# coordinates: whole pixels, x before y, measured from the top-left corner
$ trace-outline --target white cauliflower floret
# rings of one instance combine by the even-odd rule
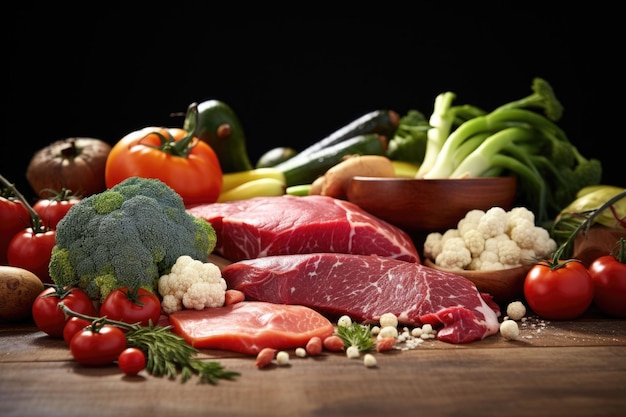
[[[531,249],[533,248],[538,237],[536,233],[535,223],[525,219],[518,219],[510,230],[510,237],[520,248],[525,249]]]
[[[476,229],[469,229],[462,235],[465,245],[470,251],[470,252],[474,258],[484,251],[485,247],[485,240],[482,234]]]
[[[167,314],[169,314],[173,312],[178,311],[183,309],[182,304],[182,299],[177,297],[172,294],[166,294],[163,298],[161,302],[161,307],[163,311]]]
[[[480,270],[482,263],[480,257],[473,257],[470,263],[466,268],[468,270]]]
[[[488,271],[501,270],[505,268],[503,264],[499,262],[492,262],[484,261],[486,262],[482,262],[480,267],[480,271]]]
[[[503,233],[496,236],[489,238],[485,240],[485,251],[488,252],[492,252],[496,254],[497,256],[498,250],[498,245],[499,241],[503,241],[510,240],[509,236],[504,233]]]
[[[441,253],[436,257],[435,262],[438,266],[449,269],[464,269],[473,260],[470,252],[465,245],[463,239],[460,237],[455,237],[449,239],[444,242]]]
[[[158,283],[158,290],[163,299],[161,304],[164,312],[170,314],[183,308],[200,310],[206,308],[224,306],[227,285],[218,266],[210,262],[204,263],[185,255],[178,258],[176,262],[172,267],[170,273],[160,277]]]
[[[442,236],[442,245],[444,245],[446,241],[453,238],[457,238],[461,236],[459,231],[457,230],[459,229],[449,229],[443,233]]]
[[[499,240],[497,246],[499,262],[504,265],[505,268],[510,268],[520,266],[521,248],[512,240],[509,239],[505,240]]]
[[[481,262],[481,264],[486,263],[495,263],[499,262],[499,258],[498,254],[497,249],[495,250],[486,250],[480,254],[479,258]]]
[[[457,224],[457,228],[460,234],[463,235],[468,231],[472,229],[477,229],[478,224],[480,220],[485,214],[484,210],[474,209],[467,212],[465,216]]]
[[[495,206],[486,211],[484,216],[481,217],[476,228],[484,235],[482,236],[486,239],[505,233],[508,220],[507,212],[503,208]]]
[[[206,307],[216,307],[223,306],[225,299],[225,294],[226,286],[219,282],[215,282],[211,283],[207,282],[199,282],[191,285],[188,290],[183,296],[182,301],[183,306],[188,309],[202,310]]]
[[[520,249],[520,263],[524,265],[529,265],[534,263],[537,261],[535,252],[531,249]]]
[[[535,228],[535,234],[537,239],[533,248],[536,256],[543,258],[549,256],[557,249],[557,245],[554,239],[551,238],[547,229],[537,226]]]
[[[535,223],[535,216],[532,211],[525,207],[515,207],[508,212],[507,211],[508,221],[507,229],[506,233],[510,235],[511,229],[516,226],[520,222],[524,222],[528,221],[534,225]]]
[[[442,234],[438,232],[432,232],[427,235],[424,244],[424,248],[423,252],[425,257],[434,260],[438,256],[442,249]]]

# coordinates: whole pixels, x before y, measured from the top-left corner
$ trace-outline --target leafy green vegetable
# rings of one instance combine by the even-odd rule
[[[549,83],[537,76],[532,83],[532,94],[517,100],[506,103],[487,113],[473,106],[464,107],[451,105],[455,95],[449,91],[437,97],[430,121],[431,128],[428,132],[428,142],[423,163],[415,177],[428,179],[477,177],[511,175],[517,176],[519,188],[517,204],[527,206],[537,214],[537,223],[543,223],[554,217],[566,205],[575,198],[576,192],[583,187],[600,183],[602,174],[602,166],[599,160],[586,158],[577,149],[557,123],[563,113],[563,108]]]
[[[353,322],[348,325],[341,325],[337,326],[336,331],[337,336],[342,339],[345,347],[355,346],[361,351],[368,351],[374,348],[374,341],[371,332],[371,326]]]
[[[179,256],[188,255],[195,259],[205,261],[216,245],[216,232],[208,222],[190,215],[186,210],[182,198],[161,180],[131,177],[108,190],[85,198],[71,209],[58,225],[56,232],[56,245],[53,249],[49,268],[51,277],[58,286],[78,286],[87,292],[91,298],[103,300],[113,290],[120,287],[138,288],[143,287],[155,293],[159,276],[168,272]]]
[[[409,110],[405,116],[401,117],[396,132],[389,142],[387,150],[387,156],[393,160],[410,162],[419,165],[424,158],[427,140],[427,131],[431,128],[424,115],[417,110]]]

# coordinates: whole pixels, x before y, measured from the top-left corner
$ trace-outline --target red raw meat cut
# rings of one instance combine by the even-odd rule
[[[345,314],[357,321],[365,323],[377,323],[383,313],[394,313],[402,325],[420,326],[427,323],[438,329],[437,339],[451,343],[464,343],[482,339],[499,331],[500,309],[489,294],[480,293],[472,282],[461,276],[452,273],[440,271],[426,266],[373,255],[354,255],[329,253],[274,256],[236,262],[225,267],[222,272],[229,288],[237,289],[245,293],[246,299],[264,301],[273,303],[305,305],[333,319]]]
[[[231,261],[235,261],[275,255],[283,255],[307,253],[333,253],[372,254],[412,262],[420,263],[419,255],[409,235],[401,229],[366,212],[351,202],[321,195],[301,196],[284,195],[271,197],[259,197],[238,201],[201,205],[187,208],[188,212],[211,223],[217,234],[217,245],[214,251]]]
[[[334,333],[334,326],[325,316],[310,308],[298,305],[283,305],[257,301],[243,301],[228,306],[198,310],[180,310],[169,315],[169,322],[175,332],[185,339],[187,343],[197,348],[218,349],[248,354],[256,354],[264,348],[287,349],[305,346],[312,337],[317,336],[323,339]]]

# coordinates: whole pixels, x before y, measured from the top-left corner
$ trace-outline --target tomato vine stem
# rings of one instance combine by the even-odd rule
[[[601,212],[610,207],[616,202],[626,197],[626,191],[623,191],[604,202],[601,206],[596,209],[577,213],[585,219],[571,232],[566,241],[561,244],[553,254],[551,260],[541,262],[552,269],[552,270],[561,268],[569,262],[579,260],[573,259],[561,260],[561,258],[570,245],[572,244],[578,233],[584,230],[585,235],[585,239],[594,220]]]

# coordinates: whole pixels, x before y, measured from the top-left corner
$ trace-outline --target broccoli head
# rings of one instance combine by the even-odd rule
[[[204,262],[215,247],[217,236],[211,224],[188,213],[180,195],[160,180],[137,177],[131,177],[108,190],[85,198],[72,208],[56,227],[56,245],[53,249],[49,269],[52,280],[59,286],[77,286],[85,290],[93,300],[102,300],[113,290],[120,287],[143,288],[156,292],[159,277],[170,270],[180,256],[185,255]]]
[[[534,77],[532,84],[532,93],[527,96],[500,106],[499,109],[512,108],[533,108],[542,109],[547,117],[553,121],[558,121],[562,117],[563,107],[560,101],[556,96],[552,87],[547,81],[539,77]]]

